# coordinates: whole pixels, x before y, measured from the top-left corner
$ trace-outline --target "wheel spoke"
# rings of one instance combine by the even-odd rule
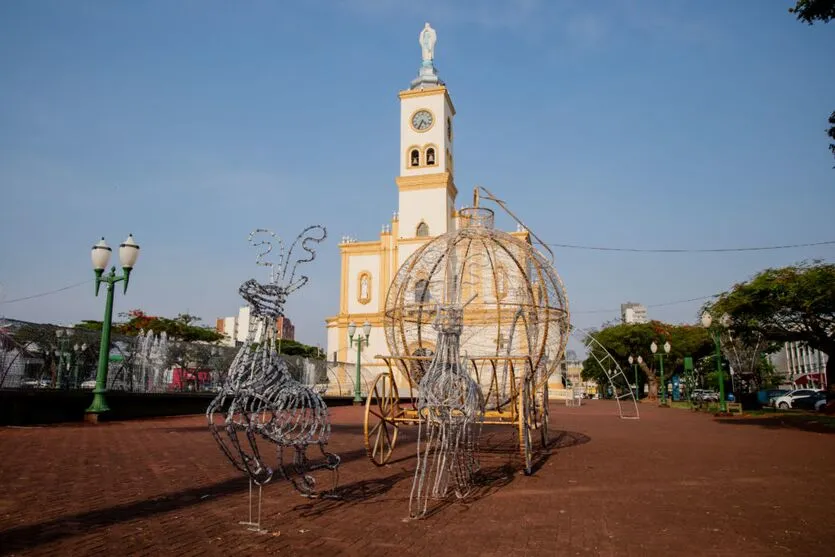
[[[395,386],[390,374],[383,373],[377,376],[369,390],[369,397],[366,403],[365,428],[365,445],[370,458],[376,465],[384,465],[390,457],[396,444],[398,426],[393,420],[399,408],[399,401],[396,393]]]

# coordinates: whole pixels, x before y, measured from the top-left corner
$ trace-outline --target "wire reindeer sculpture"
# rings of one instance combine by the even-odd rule
[[[482,421],[484,403],[479,385],[469,374],[460,354],[460,344],[463,325],[463,305],[452,303],[438,306],[433,325],[438,334],[438,347],[426,373],[420,380],[417,410],[420,418],[417,447],[417,465],[410,496],[409,511],[412,519],[426,516],[429,498],[443,499],[452,491],[458,499],[468,496],[473,487],[473,478],[479,467],[476,444],[478,435],[473,428]]]
[[[239,293],[250,306],[250,324],[247,337],[232,363],[222,388],[207,410],[209,429],[223,452],[236,468],[247,474],[250,480],[249,501],[249,521],[241,523],[260,533],[261,489],[277,473],[305,497],[319,496],[312,472],[323,469],[333,471],[333,484],[327,495],[332,495],[337,485],[340,457],[325,450],[331,430],[328,409],[320,393],[294,380],[286,363],[275,350],[277,317],[282,316],[286,297],[308,283],[308,276],[296,275],[299,265],[313,261],[315,255],[314,246],[326,238],[326,229],[319,225],[307,227],[286,250],[283,242],[271,230],[257,229],[249,235],[249,243],[260,250],[255,264],[270,268],[269,282],[262,284],[251,278],[241,285]],[[275,469],[268,465],[259,447],[258,440],[264,440],[277,446],[277,465]],[[252,483],[258,486],[258,519],[252,522]],[[310,445],[317,446],[323,458],[313,462],[307,458],[307,450]],[[278,247],[275,263],[266,259],[272,253],[274,242]],[[285,458],[285,451],[292,453],[292,458]],[[256,243],[256,236],[267,236]],[[293,254],[299,247],[303,253]]]

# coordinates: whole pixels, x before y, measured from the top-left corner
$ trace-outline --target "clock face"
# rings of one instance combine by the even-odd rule
[[[426,131],[433,126],[433,117],[432,113],[424,109],[422,109],[417,111],[412,115],[411,122],[412,127],[417,131],[421,132]]]

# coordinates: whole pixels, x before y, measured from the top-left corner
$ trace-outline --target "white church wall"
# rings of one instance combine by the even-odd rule
[[[334,353],[337,352],[336,356],[338,361],[344,361],[344,354],[338,354],[339,339],[340,329],[337,327],[330,327],[326,329],[327,335],[327,359],[331,362],[334,358]]]
[[[432,189],[399,191],[399,234],[401,238],[415,238],[417,227],[422,220],[429,226],[429,236],[441,235],[447,231],[448,221],[447,207],[449,203],[446,188],[436,188]]]
[[[403,264],[423,243],[410,243],[404,244],[400,244],[398,248],[398,256],[397,269],[399,269]]]

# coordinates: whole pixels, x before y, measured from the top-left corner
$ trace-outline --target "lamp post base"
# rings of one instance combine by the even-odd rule
[[[94,392],[94,397],[90,406],[85,411],[87,416],[91,415],[97,415],[109,411],[110,409],[105,400],[103,392]],[[90,423],[98,423],[98,417],[95,420]],[[84,421],[90,421],[87,417]]]
[[[86,412],[84,416],[84,422],[87,423],[95,425],[99,423],[99,413],[87,412]]]
[[[354,399],[352,402],[353,406],[362,406],[364,403],[365,402],[361,399]]]

